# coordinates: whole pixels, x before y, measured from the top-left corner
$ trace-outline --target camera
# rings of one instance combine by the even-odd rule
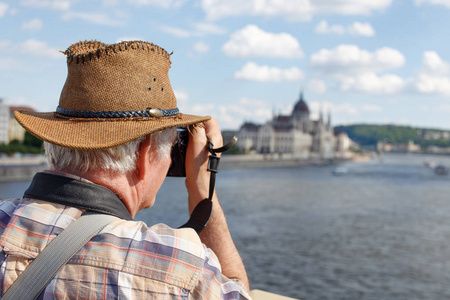
[[[187,145],[188,145],[189,134],[188,130],[184,127],[177,127],[177,132],[178,136],[176,141],[172,147],[171,152],[171,157],[172,163],[168,171],[167,176],[174,177],[186,177],[185,166],[185,161]]]

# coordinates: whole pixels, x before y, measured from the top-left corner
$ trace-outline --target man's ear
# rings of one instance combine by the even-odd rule
[[[152,152],[151,141],[151,137],[147,136],[141,143],[139,147],[138,154],[138,156],[136,160],[136,171],[138,172],[138,176],[140,180],[144,178],[147,172],[149,172],[151,167],[151,162],[153,153]]]

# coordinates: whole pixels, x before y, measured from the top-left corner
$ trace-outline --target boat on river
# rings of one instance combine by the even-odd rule
[[[345,167],[344,167],[340,166],[342,167],[337,167],[332,171],[333,175],[338,176],[346,175],[348,173],[348,169]]]
[[[434,168],[434,170],[435,174],[440,175],[448,175],[449,172],[447,168],[443,165],[439,165]]]
[[[429,160],[425,160],[424,162],[424,166],[430,168],[435,168],[436,164],[435,166],[435,163]]]

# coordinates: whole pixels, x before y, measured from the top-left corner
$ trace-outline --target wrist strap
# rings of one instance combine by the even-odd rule
[[[86,213],[70,225],[51,241],[16,280],[1,298],[3,300],[9,300],[22,299],[20,300],[36,299],[55,276],[60,269],[94,236],[107,225],[120,218],[110,215],[95,213]]]
[[[213,205],[212,200],[214,192],[216,176],[218,172],[220,157],[217,156],[217,153],[225,152],[231,148],[235,145],[237,141],[237,137],[234,136],[227,144],[222,147],[214,149],[213,146],[214,146],[207,136],[208,143],[207,144],[208,150],[210,154],[208,161],[208,166],[207,171],[209,171],[210,175],[209,196],[197,204],[192,213],[189,220],[183,225],[178,228],[192,228],[199,234],[206,226],[211,216],[212,212],[212,207]]]

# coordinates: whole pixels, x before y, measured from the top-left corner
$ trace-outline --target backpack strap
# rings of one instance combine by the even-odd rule
[[[104,214],[88,212],[71,224],[50,242],[17,279],[1,298],[2,300],[19,299],[26,300],[36,299],[63,266],[94,236],[107,225],[120,218],[113,216]]]

